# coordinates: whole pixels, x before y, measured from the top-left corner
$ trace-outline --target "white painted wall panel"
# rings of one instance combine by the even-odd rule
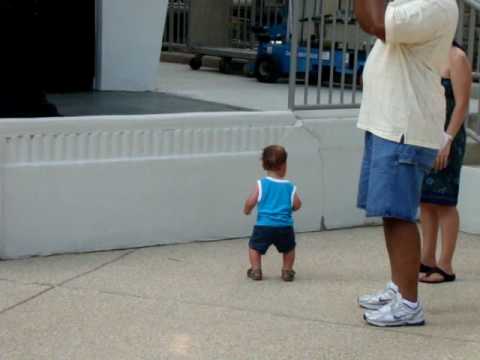
[[[99,28],[100,33],[97,54],[98,58],[97,81],[97,89],[102,90],[122,90],[141,91],[154,90],[158,79],[158,71],[164,27],[167,12],[168,0],[100,0],[99,5],[99,13],[100,17]]]
[[[479,216],[480,212],[480,194],[479,190],[480,180],[480,167],[464,166],[462,170],[460,187],[459,202],[458,206],[460,217],[460,226],[462,231],[474,234],[480,234],[480,220]]]
[[[286,146],[289,153],[289,176],[297,185],[305,206],[296,216],[296,230],[302,232],[336,228],[366,224],[365,217],[354,207],[362,147],[362,133],[355,128],[356,113],[326,112],[316,118],[296,117],[290,112],[238,112],[230,113],[174,114],[170,115],[6,120],[0,122],[0,178],[1,222],[0,257],[7,258],[68,252],[80,252],[249,236],[255,218],[242,215],[243,202],[261,175],[260,152],[266,145],[277,143]]]

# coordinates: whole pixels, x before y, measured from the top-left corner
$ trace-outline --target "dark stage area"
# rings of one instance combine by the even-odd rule
[[[103,92],[86,92],[54,94],[49,94],[48,99],[51,103],[55,104],[60,114],[64,116],[116,115],[152,114],[169,113],[206,112],[239,111],[250,111],[248,109],[217,103],[193,99],[164,93],[146,92],[107,91]]]

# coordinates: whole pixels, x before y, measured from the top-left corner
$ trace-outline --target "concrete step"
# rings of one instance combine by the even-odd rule
[[[478,215],[480,212],[480,193],[479,189],[480,185],[480,166],[464,166],[462,170],[458,208],[459,210],[461,222],[461,231],[474,234],[480,234],[480,223]]]

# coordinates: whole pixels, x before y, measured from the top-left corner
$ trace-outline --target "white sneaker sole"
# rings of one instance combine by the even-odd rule
[[[378,322],[374,320],[370,320],[364,315],[363,317],[367,324],[377,327],[391,327],[416,326],[424,326],[425,324],[425,320],[413,321],[403,321],[384,323],[386,322]]]

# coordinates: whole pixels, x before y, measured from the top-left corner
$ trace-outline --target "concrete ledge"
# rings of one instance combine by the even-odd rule
[[[355,128],[356,117],[339,112],[328,112],[318,119],[297,118],[290,112],[238,112],[234,113],[214,113],[46,119],[5,120],[0,122],[0,180],[1,220],[0,258],[10,258],[68,252],[77,252],[114,249],[248,236],[255,217],[244,217],[241,212],[244,199],[262,173],[259,162],[260,149],[274,143],[285,145],[289,153],[289,178],[296,182],[305,206],[296,219],[296,231],[311,231],[367,224],[363,214],[354,207],[362,146],[362,132]]]

